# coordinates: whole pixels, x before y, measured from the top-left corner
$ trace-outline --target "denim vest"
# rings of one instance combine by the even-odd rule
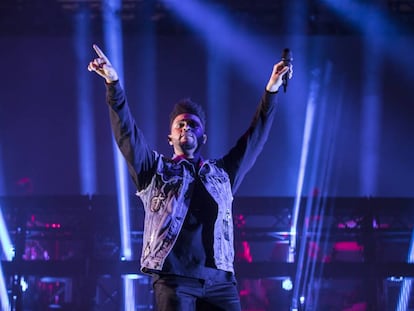
[[[137,194],[143,202],[145,213],[145,226],[143,240],[143,250],[141,260],[141,266],[143,270],[150,269],[161,270],[164,262],[175,242],[185,219],[189,207],[192,189],[191,184],[194,180],[194,174],[198,174],[203,184],[218,206],[218,213],[214,228],[214,258],[217,268],[234,273],[233,264],[234,257],[232,207],[233,196],[229,177],[223,168],[220,168],[214,160],[204,161],[196,173],[193,167],[185,158],[176,162],[154,152],[156,167],[156,172],[148,186]]]

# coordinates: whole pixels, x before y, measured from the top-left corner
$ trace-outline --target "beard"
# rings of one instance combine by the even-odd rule
[[[192,134],[188,134],[186,135],[181,137],[180,141],[180,145],[183,151],[187,151],[197,152],[203,144],[203,135],[195,136],[197,135]]]
[[[192,134],[187,134],[180,137],[180,146],[192,149],[190,148],[195,148],[197,144],[197,138]]]

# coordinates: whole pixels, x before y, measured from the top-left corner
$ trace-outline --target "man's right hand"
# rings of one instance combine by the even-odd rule
[[[106,56],[99,47],[95,44],[94,43],[93,47],[98,56],[98,58],[96,58],[92,61],[89,63],[88,68],[89,71],[94,71],[105,79],[107,83],[110,83],[118,80],[119,78],[117,73],[110,62]]]

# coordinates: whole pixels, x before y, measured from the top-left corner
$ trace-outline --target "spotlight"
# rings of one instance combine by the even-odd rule
[[[20,283],[22,291],[23,292],[24,292],[28,289],[29,285],[28,284],[22,276]]]
[[[403,276],[392,276],[386,279],[389,281],[392,282],[401,282],[405,279],[404,278]]]
[[[293,288],[293,284],[290,278],[288,278],[282,281],[282,288],[287,291],[291,291]]]
[[[143,278],[143,276],[138,274],[128,274],[127,273],[126,278],[132,280],[137,280]]]

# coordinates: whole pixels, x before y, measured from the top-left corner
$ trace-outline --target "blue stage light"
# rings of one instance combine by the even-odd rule
[[[89,60],[90,36],[90,19],[87,11],[80,11],[77,15],[75,21],[75,26],[74,47],[79,63],[77,70],[77,94],[78,124],[79,166],[79,171],[81,191],[82,194],[94,194],[97,190],[96,158],[94,133],[95,125],[92,103],[91,84],[91,80],[88,72],[84,69]]]
[[[113,140],[113,148],[118,198],[118,205],[121,235],[121,255],[126,260],[132,260],[132,255],[130,232],[129,200],[128,181],[128,174],[125,161],[114,139]],[[111,62],[117,70],[121,82],[123,80],[123,53],[122,30],[122,24],[119,13],[122,8],[122,0],[103,0],[103,6],[105,7],[103,23],[105,43],[106,49],[106,53]],[[124,276],[123,279],[124,310],[129,311],[135,310],[135,294],[133,280]]]
[[[290,278],[288,278],[282,281],[282,288],[287,291],[291,291],[293,288],[293,284]]]
[[[2,210],[0,205],[0,236],[2,249],[4,254],[5,260],[10,261],[13,259],[14,253],[14,249],[11,243],[11,241],[8,233],[6,224],[4,220]],[[2,267],[0,265],[0,298],[2,310],[10,310],[10,303],[7,291],[7,289],[3,273]]]

